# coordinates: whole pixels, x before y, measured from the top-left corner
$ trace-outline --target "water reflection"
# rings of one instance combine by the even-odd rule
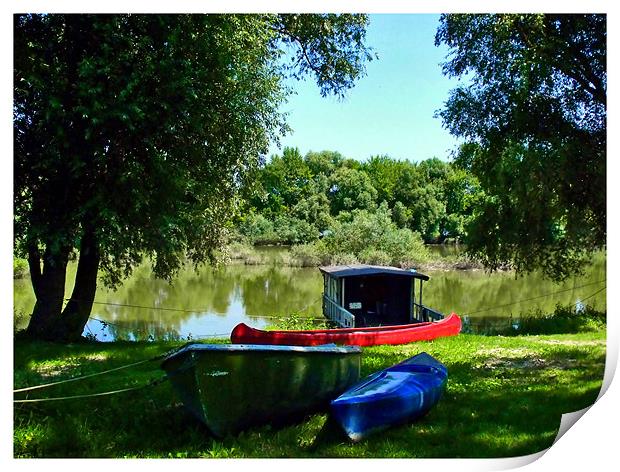
[[[193,339],[217,336],[227,337],[234,326],[242,321],[257,327],[264,327],[276,318],[298,312],[309,317],[321,317],[322,278],[317,270],[285,267],[232,265],[220,268],[203,268],[198,274],[191,269],[183,270],[172,285],[163,280],[154,278],[148,264],[137,269],[132,276],[116,291],[111,291],[99,286],[91,318],[84,333],[102,340]],[[15,281],[14,294],[16,312],[30,313],[35,301],[29,281]],[[75,275],[75,267],[71,265],[67,279],[72,280]],[[65,296],[70,296],[69,285]]]
[[[473,329],[479,327],[483,330],[492,325],[505,325],[525,315],[533,315],[537,311],[552,313],[558,304],[582,307],[586,304],[602,311],[606,309],[606,293],[604,289],[606,282],[606,267],[604,254],[599,254],[593,260],[593,264],[587,268],[583,276],[573,278],[559,284],[543,278],[541,274],[535,273],[520,277],[515,277],[514,273],[499,273],[489,274],[482,271],[454,271],[428,272],[432,279],[425,285],[424,296],[424,303],[445,313],[453,311],[459,314],[468,316]]]
[[[172,285],[153,277],[149,266],[143,265],[116,292],[99,287],[96,296],[96,303],[85,333],[103,341],[121,340],[176,339],[203,339],[211,337],[227,337],[237,323],[242,322],[261,328],[273,322],[275,317],[281,317],[296,312],[309,317],[321,317],[322,278],[317,268],[295,268],[270,265],[257,266],[231,265],[217,269],[204,267],[198,274],[189,268],[181,272]],[[521,315],[536,309],[552,312],[556,304],[575,304],[604,287],[605,273],[605,257],[601,254],[583,276],[556,285],[536,274],[518,278],[509,273],[487,274],[482,271],[438,271],[428,272],[432,279],[424,287],[424,304],[446,313],[454,312],[468,316],[472,327],[511,323]],[[30,313],[34,304],[34,296],[29,280],[17,280],[14,285],[14,303],[16,313]],[[604,290],[584,302],[600,310],[605,309],[606,295]],[[69,269],[68,280],[73,280],[76,268],[73,264]],[[21,321],[24,328],[28,320],[25,316]],[[68,284],[66,297],[71,294]]]

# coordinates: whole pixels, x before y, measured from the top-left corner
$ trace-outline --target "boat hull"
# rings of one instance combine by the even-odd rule
[[[229,434],[235,434],[248,427],[268,423],[280,423],[329,405],[329,401],[359,380],[361,353],[360,347],[319,346],[315,347],[214,344],[189,344],[169,356],[162,362],[162,366],[185,407],[197,418],[204,423],[215,436],[223,437]]]
[[[313,346],[329,343],[363,346],[405,344],[417,341],[430,340],[440,337],[456,335],[461,331],[461,321],[458,315],[452,313],[441,321],[392,326],[357,328],[346,328],[319,330],[287,330],[265,331],[253,328],[241,323],[236,326],[231,333],[231,340],[232,344],[243,343],[282,345]]]
[[[448,373],[446,367],[427,353],[421,353],[399,364],[373,374],[351,388],[330,403],[330,407],[333,416],[350,439],[354,441],[362,440],[369,435],[396,425],[410,422],[422,416],[435,406],[440,399],[447,383]]]

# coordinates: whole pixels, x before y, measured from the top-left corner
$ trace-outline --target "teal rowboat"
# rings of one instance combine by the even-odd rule
[[[357,346],[338,347],[334,345],[312,346],[297,346],[238,344],[203,344],[195,343],[187,345],[165,358],[161,366],[187,409],[208,427],[215,436],[222,437],[255,425],[286,422],[329,405],[329,402],[359,380],[360,372],[361,348]]]

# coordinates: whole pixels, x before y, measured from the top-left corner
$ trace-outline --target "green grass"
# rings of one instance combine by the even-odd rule
[[[214,439],[203,426],[186,413],[168,382],[134,391],[106,397],[30,404],[14,404],[14,457],[236,457],[507,457],[534,453],[550,446],[556,436],[562,413],[579,410],[593,403],[601,387],[605,358],[605,330],[584,333],[504,337],[467,334],[406,345],[363,348],[362,377],[425,350],[446,364],[450,373],[447,389],[439,404],[425,417],[413,423],[396,427],[355,444],[349,442],[326,413],[309,416],[303,421],[279,429],[265,425],[222,440]],[[153,357],[179,345],[175,343],[87,343],[64,346],[15,339],[14,388],[40,384],[104,370]],[[149,362],[127,370],[31,392],[29,398],[73,395],[142,385],[163,375],[157,362]]]

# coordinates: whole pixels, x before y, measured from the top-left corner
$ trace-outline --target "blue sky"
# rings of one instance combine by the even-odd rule
[[[359,80],[343,101],[332,97],[321,98],[317,84],[311,79],[292,83],[298,95],[292,96],[282,110],[289,113],[288,122],[294,131],[282,139],[281,146],[298,147],[301,152],[328,150],[337,151],[349,158],[366,161],[372,155],[386,154],[393,158],[418,161],[435,156],[447,161],[450,151],[456,147],[456,141],[441,125],[441,121],[433,116],[448,97],[448,92],[459,83],[442,75],[440,63],[446,58],[447,50],[444,46],[435,47],[434,38],[440,15],[422,14],[370,14],[370,24],[367,30],[367,43],[379,54],[379,59],[367,64],[367,75]],[[273,145],[269,153],[282,153]]]

